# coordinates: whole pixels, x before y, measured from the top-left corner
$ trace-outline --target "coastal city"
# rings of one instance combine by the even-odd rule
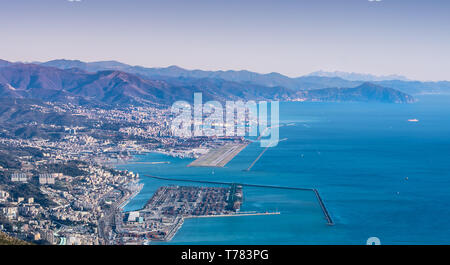
[[[308,253],[318,260],[327,255],[334,263],[341,256],[347,261],[356,255],[343,255],[341,245],[450,245],[450,73],[450,0],[279,0],[275,1],[225,0],[30,0],[14,1],[0,0],[0,195],[0,246],[3,256],[48,260],[56,253],[85,262],[97,257],[105,263],[105,256],[124,257],[132,262],[142,256],[151,263],[178,264],[285,264],[307,260]],[[330,254],[331,246],[317,255],[308,249],[336,245],[337,255]],[[401,257],[415,257],[418,251],[411,250]],[[368,246],[364,251],[380,248]]]
[[[226,188],[185,188],[163,187],[155,194],[140,214],[122,212],[123,207],[143,188],[138,173],[115,169],[115,165],[129,161],[134,155],[149,152],[160,152],[171,156],[197,158],[207,153],[211,149],[231,149],[230,153],[236,153],[235,149],[242,149],[247,144],[244,139],[236,137],[211,138],[201,137],[185,139],[171,136],[170,125],[171,114],[166,108],[144,107],[134,107],[110,109],[51,103],[42,104],[24,103],[17,101],[15,107],[29,108],[31,113],[36,116],[46,114],[62,114],[70,116],[70,122],[76,119],[75,126],[66,124],[64,120],[48,121],[10,124],[11,128],[0,128],[0,231],[16,238],[38,244],[58,244],[62,245],[91,244],[124,244],[129,243],[142,244],[150,240],[170,240],[179,228],[184,219],[197,215],[228,214],[239,209],[239,203],[234,198],[231,206],[229,204],[236,195]],[[39,137],[19,133],[23,127],[34,128]],[[229,154],[216,161],[222,166],[234,156]],[[188,199],[184,204],[170,205],[178,197]],[[138,240],[139,236],[129,237],[137,231],[145,236]],[[164,189],[166,198],[158,198]]]
[[[210,217],[242,215],[238,213],[243,197],[242,186],[237,185],[233,185],[227,188],[223,187],[172,186],[166,186],[160,187],[146,204],[144,208],[138,211],[119,214],[116,223],[116,229],[118,236],[118,243],[123,244],[129,244],[140,243],[148,241],[167,241],[171,240],[181,226],[186,218],[205,217]]]

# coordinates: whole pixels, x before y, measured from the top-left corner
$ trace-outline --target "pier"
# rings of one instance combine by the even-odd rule
[[[265,148],[258,156],[245,171],[250,171],[251,169],[256,163],[271,146],[269,146]],[[279,141],[279,142],[287,140],[289,138],[284,138],[280,140]],[[257,138],[260,139],[261,135],[260,137]]]
[[[232,217],[251,216],[272,215],[278,215],[281,213],[279,212],[264,212],[260,213],[256,212],[242,212],[244,213],[226,214],[207,215],[203,215],[193,216],[195,215],[181,217],[177,219],[175,223],[164,238],[154,241],[164,241],[166,242],[171,240],[182,226],[183,225],[185,220],[187,219],[202,218],[211,218],[228,217]]]
[[[258,156],[246,170],[246,171],[250,171],[251,169],[262,156],[268,149],[270,147],[266,147]]]
[[[324,215],[328,225],[334,225],[334,223],[317,189],[313,188],[291,187],[283,186],[269,185],[251,184],[239,183],[225,182],[221,182],[201,180],[195,180],[185,179],[171,178],[161,177],[149,175],[143,175],[149,177],[156,179],[169,181],[192,182],[197,183],[225,185],[238,185],[251,187],[278,189],[294,190],[301,191],[310,191],[314,193],[316,197]]]
[[[207,215],[195,216],[188,216],[184,217],[185,219],[194,218],[207,218],[226,217],[231,217],[248,216],[252,216],[271,215],[278,215],[281,213],[279,212],[240,212],[242,213],[226,214]]]
[[[327,221],[328,225],[334,225],[334,224],[325,206],[317,189],[313,189],[314,194],[315,192],[316,197],[318,200],[324,214]]]

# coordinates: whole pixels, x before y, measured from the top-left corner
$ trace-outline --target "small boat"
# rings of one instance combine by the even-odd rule
[[[417,119],[408,119],[408,122],[419,122],[419,120]]]

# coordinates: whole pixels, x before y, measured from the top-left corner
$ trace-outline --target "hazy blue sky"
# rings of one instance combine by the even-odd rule
[[[107,60],[118,60],[126,63],[154,67],[177,65],[183,67],[209,70],[246,69],[258,72],[278,72],[291,76],[297,76],[321,69],[331,71],[335,70],[379,74],[401,74],[414,79],[429,80],[450,79],[450,0],[383,0],[377,3],[366,0],[280,0],[276,1],[252,0],[155,0],[82,0],[76,3],[65,0],[0,0],[0,58],[12,61],[44,61],[58,58],[77,59],[86,61]]]

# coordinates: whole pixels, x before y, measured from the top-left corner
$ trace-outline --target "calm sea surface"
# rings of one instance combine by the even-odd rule
[[[378,237],[382,244],[450,244],[450,96],[427,95],[418,97],[419,102],[414,104],[320,103],[289,102],[280,104],[280,122],[291,126],[280,127],[280,138],[288,138],[268,150],[249,172],[244,171],[262,150],[258,143],[251,144],[224,168],[189,168],[185,167],[193,160],[173,158],[160,154],[148,154],[136,157],[136,161],[168,161],[172,163],[153,165],[132,163],[117,167],[140,173],[144,189],[126,206],[125,210],[133,210],[141,208],[159,186],[168,184],[193,185],[188,183],[163,181],[147,178],[143,174],[191,179],[262,184],[297,187],[317,187],[336,225],[328,226],[318,203],[312,192],[257,188],[244,188],[244,201],[243,210],[268,211],[280,211],[281,215],[188,219],[170,243],[175,244],[366,244],[368,237]],[[421,121],[416,123],[407,121],[415,118]]]

